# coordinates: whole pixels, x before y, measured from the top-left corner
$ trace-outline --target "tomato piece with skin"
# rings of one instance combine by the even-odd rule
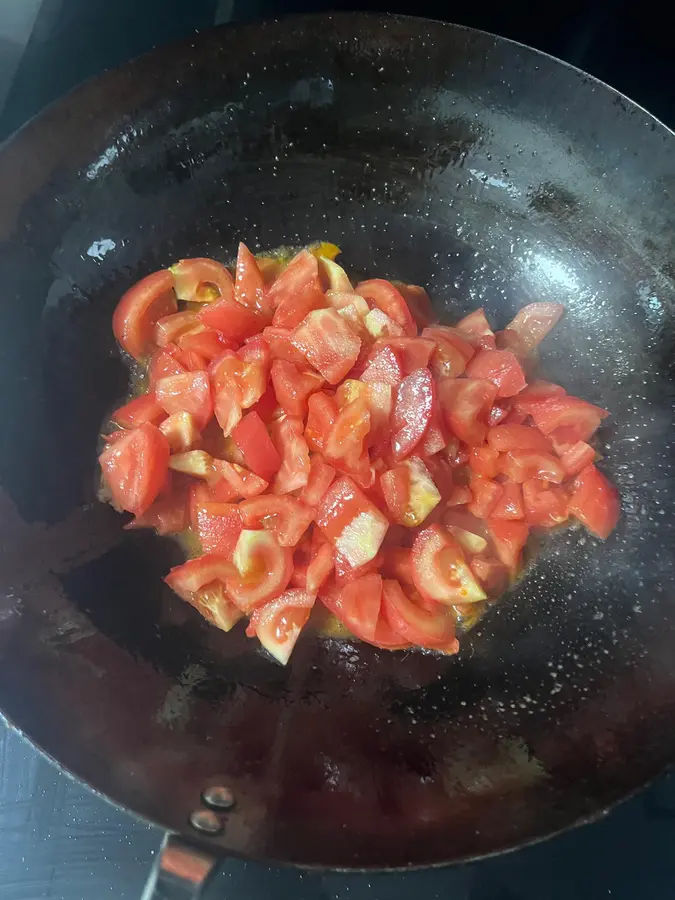
[[[528,352],[535,348],[554,327],[560,319],[564,311],[564,306],[558,303],[544,302],[538,302],[527,305],[519,310],[515,317],[507,326],[507,330],[514,332],[518,335]]]
[[[270,437],[267,427],[256,412],[248,412],[232,430],[232,439],[240,451],[246,467],[266,481],[270,482],[281,466],[281,457]]]
[[[456,653],[460,647],[455,637],[455,623],[441,606],[434,612],[430,612],[416,605],[405,593],[398,581],[391,579],[385,579],[382,584],[382,611],[385,619],[394,631],[406,640],[415,645],[433,649],[443,649],[449,653]]]
[[[419,532],[412,547],[413,567],[413,578],[417,589],[425,599],[448,605],[459,603],[475,602],[486,599],[486,595],[476,580],[467,564],[463,553],[457,542],[443,529],[436,524]]]
[[[309,447],[315,451],[323,452],[326,439],[338,415],[339,410],[335,398],[323,392],[318,392],[311,395],[308,400],[308,413],[304,435]]]
[[[287,664],[301,632],[308,620],[316,597],[304,590],[288,590],[272,601],[254,610],[246,633],[251,637],[255,635],[266,650],[282,665]]]
[[[350,565],[349,563],[340,553],[334,552],[334,567],[335,583],[340,588],[349,583],[368,574],[378,574],[384,559],[383,553],[379,553],[371,560],[364,564],[355,568]]]
[[[323,451],[327,460],[336,467],[343,471],[352,472],[357,469],[364,452],[366,438],[370,430],[370,413],[366,402],[362,397],[357,397],[340,410],[325,439]]]
[[[382,577],[376,574],[369,574],[351,581],[340,590],[326,590],[320,594],[320,600],[333,615],[356,637],[366,641],[373,641],[380,615],[382,596]]]
[[[285,494],[305,487],[308,482],[310,470],[309,449],[303,434],[303,425],[300,419],[285,416],[271,423],[269,427],[272,440],[282,461],[271,487],[273,494]]]
[[[496,387],[491,381],[471,379],[443,379],[438,385],[439,404],[448,425],[454,435],[470,446],[483,445],[487,434],[487,417],[494,403],[497,391]]]
[[[194,311],[186,310],[187,311],[175,312],[158,320],[155,325],[154,338],[154,342],[158,347],[162,347],[172,343],[176,343],[179,337],[191,331],[197,331],[204,327],[198,320]]]
[[[268,482],[253,472],[237,464],[224,460],[213,460],[214,476],[210,481],[214,485],[220,479],[224,479],[230,486],[237,497],[246,498],[256,497],[264,492],[269,486]]]
[[[216,330],[229,340],[239,342],[259,333],[268,323],[268,319],[260,313],[239,303],[234,299],[223,297],[222,299],[202,309],[197,315],[201,323]]]
[[[306,370],[302,371],[292,363],[281,360],[275,360],[272,364],[270,373],[273,387],[279,404],[288,415],[303,418],[307,415],[307,400],[309,395],[320,389],[324,383],[324,379],[320,375]]]
[[[320,309],[309,313],[296,327],[291,337],[292,343],[306,358],[309,363],[332,385],[338,384],[350,371],[357,359],[361,346],[361,340],[338,313],[331,309]]]
[[[405,378],[397,388],[392,417],[392,452],[395,460],[399,461],[410,455],[423,438],[431,419],[436,400],[435,393],[435,384],[428,369],[421,369]]]
[[[243,614],[228,598],[223,584],[219,580],[206,585],[190,596],[183,598],[191,605],[211,624],[228,633],[236,623],[242,618]]]
[[[167,416],[164,409],[157,401],[154,390],[134,398],[116,410],[111,416],[111,420],[126,429],[132,429],[146,422],[157,425]]]
[[[472,475],[470,485],[472,499],[467,508],[470,513],[478,518],[484,519],[488,517],[499,500],[503,490],[502,485],[492,480],[481,475]]]
[[[524,389],[527,382],[522,368],[514,354],[507,350],[479,350],[469,363],[466,370],[467,376],[473,379],[482,379],[490,381],[497,386],[497,397],[504,398],[512,397]]]
[[[493,427],[488,431],[487,440],[489,446],[500,453],[516,450],[532,450],[551,454],[553,448],[550,440],[537,429],[530,426],[514,424],[506,424]]]
[[[435,405],[432,414],[431,419],[421,443],[421,452],[423,456],[433,456],[441,451],[447,446],[449,437],[442,414],[438,405]]]
[[[462,319],[456,325],[457,330],[473,347],[483,349],[491,350],[496,349],[496,339],[487,319],[484,310],[481,308],[474,311]]]
[[[470,565],[472,571],[488,595],[493,598],[499,597],[508,587],[510,578],[508,568],[501,562],[488,556],[478,555],[471,558]]]
[[[529,527],[525,522],[488,519],[488,527],[497,557],[508,569],[512,575],[516,575],[520,567],[522,551],[529,534]]]
[[[316,596],[321,588],[327,581],[333,571],[334,565],[334,549],[330,543],[326,543],[316,548],[307,567],[306,576],[306,590],[311,594]]]
[[[466,341],[451,327],[441,325],[426,328],[422,333],[422,337],[434,341],[435,348],[429,365],[436,378],[449,377],[457,377],[463,373],[474,353],[473,347]]]
[[[414,338],[417,334],[417,326],[402,294],[390,282],[383,279],[373,279],[359,283],[355,288],[355,292],[364,298],[372,308],[379,309],[404,330],[406,335]]]
[[[570,439],[586,441],[592,436],[602,422],[609,414],[606,410],[600,408],[578,398],[565,395],[550,397],[532,405],[526,410],[532,417],[536,425],[545,435],[563,427],[568,430]]]
[[[122,297],[117,306],[113,315],[113,331],[116,339],[125,351],[137,361],[141,361],[150,355],[156,348],[154,337],[155,324],[161,318],[175,312],[177,308],[173,276],[169,270],[160,270],[144,278],[131,287]]]
[[[501,473],[511,480],[520,483],[530,478],[537,478],[558,484],[563,481],[565,474],[563,467],[559,460],[551,454],[530,450],[514,450],[500,456],[499,465]]]
[[[525,518],[523,499],[523,489],[521,485],[517,483],[506,482],[502,486],[502,492],[496,503],[491,510],[490,515],[491,519],[521,520]]]
[[[404,376],[399,355],[393,347],[385,343],[378,346],[374,346],[368,357],[364,371],[360,374],[360,380],[365,383],[375,382],[388,384],[395,387],[402,381]]]
[[[173,414],[164,419],[159,426],[160,430],[166,437],[172,452],[182,453],[198,448],[201,441],[201,434],[198,428],[193,415],[188,412],[182,411]]]
[[[226,350],[236,350],[236,344],[224,338],[213,329],[203,328],[203,330],[188,331],[180,336],[177,340],[178,347],[184,352],[197,354],[205,360],[211,362],[221,356]]]
[[[565,472],[565,477],[570,478],[578,474],[587,466],[595,461],[596,455],[594,448],[585,442],[579,441],[573,444],[563,451],[559,458]]]
[[[275,310],[273,320],[273,326],[293,329],[301,323],[311,312],[326,307],[326,302],[319,275],[318,261],[309,251],[304,250],[296,255],[268,289],[268,299]]]
[[[192,258],[180,260],[169,268],[173,276],[176,295],[179,300],[187,302],[204,303],[214,302],[223,297],[233,298],[234,294],[234,282],[231,274],[225,266],[215,260],[207,258]]]
[[[609,536],[616,526],[620,513],[620,501],[618,491],[598,469],[595,465],[590,464],[580,472],[575,481],[569,504],[569,513],[577,519],[594,535],[604,540]]]
[[[204,553],[213,553],[223,555],[226,559],[231,559],[243,526],[241,513],[237,504],[219,502],[206,499],[199,492],[202,486],[195,486],[192,504],[192,518],[194,527]]]
[[[270,382],[259,400],[250,407],[250,411],[256,413],[267,425],[281,414],[281,409],[278,404],[272,384]]]
[[[313,519],[313,509],[301,501],[289,496],[266,495],[243,501],[239,506],[245,527],[251,529],[265,529],[274,533],[281,547],[294,547],[299,543]]]
[[[568,501],[564,490],[539,479],[528,479],[522,484],[523,499],[525,511],[525,519],[530,526],[553,527],[565,522],[568,517]]]
[[[385,342],[389,346],[400,356],[400,358],[404,377],[421,368],[427,368],[436,347],[435,342],[422,337],[412,338],[393,338]],[[375,348],[380,345],[377,341],[372,347]]]
[[[373,309],[368,312],[364,319],[363,324],[373,340],[401,337],[405,335],[404,329],[393,321],[392,319],[379,309]]]
[[[367,497],[351,478],[343,477],[332,484],[324,496],[316,512],[315,521],[318,526],[352,568],[358,568],[371,560],[377,555],[388,528],[389,523],[384,515]]]
[[[137,428],[131,431],[104,450],[99,457],[99,463],[114,503],[118,507],[139,516],[143,514],[156,499],[163,487],[167,477],[170,452],[168,443],[166,438],[157,427],[149,423],[144,423]]]
[[[499,465],[498,467],[499,453],[491,447],[484,446],[471,449],[469,456],[469,465],[473,472],[486,478],[491,479],[496,477],[499,473]]]
[[[243,242],[239,243],[238,252],[235,270],[234,299],[243,306],[260,313],[269,319],[272,313],[272,306],[266,295],[264,279],[254,255],[250,251]]]
[[[157,349],[151,358],[148,369],[148,377],[151,386],[154,386],[159,379],[183,373],[187,370],[176,354],[177,347],[170,345],[169,346]]]
[[[187,528],[190,524],[189,491],[184,487],[175,486],[170,480],[168,488],[162,491],[148,509],[142,514],[124,526],[125,530],[132,530],[140,528],[152,528],[160,535],[178,534]]]
[[[441,495],[423,461],[417,457],[413,457],[381,475],[380,485],[389,513],[389,519],[406,527],[416,527],[422,524],[441,501]]]
[[[271,601],[285,590],[290,580],[293,569],[292,549],[280,546],[274,534],[270,531],[244,529],[240,532],[233,556],[234,570],[226,577],[225,582],[228,594],[237,607],[244,613],[251,613],[255,608]]]
[[[313,454],[310,458],[310,472],[307,484],[300,494],[299,499],[308,505],[313,507],[318,506],[334,479],[336,474],[335,468],[327,463],[320,454]]]
[[[172,568],[164,579],[165,583],[179,596],[190,603],[193,595],[205,586],[215,581],[224,582],[231,576],[234,570],[232,564],[219,554],[206,554],[199,557],[191,559],[180,565]]]
[[[301,367],[306,367],[307,361],[305,355],[298,350],[293,344],[291,340],[293,330],[286,328],[278,328],[271,326],[264,328],[261,334],[262,337],[268,345],[272,359],[278,359],[290,362]]]
[[[208,424],[213,415],[214,410],[209,375],[205,372],[188,372],[183,374],[168,377],[159,380],[155,388],[157,400],[167,413],[188,412],[193,416],[197,427],[201,430]]]
[[[394,286],[402,295],[417,326],[420,330],[428,326],[434,319],[434,315],[431,300],[426,290],[421,286],[396,282],[392,282]]]

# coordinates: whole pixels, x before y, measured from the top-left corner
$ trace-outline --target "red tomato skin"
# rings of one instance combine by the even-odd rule
[[[311,595],[316,595],[329,578],[334,568],[334,549],[329,543],[325,543],[316,549],[307,567],[306,578],[306,589]]]
[[[157,401],[153,390],[147,393],[134,398],[115,411],[110,419],[125,429],[132,429],[145,422],[157,425],[167,416],[163,408]]]
[[[338,415],[338,408],[335,399],[323,392],[318,392],[311,395],[308,400],[308,415],[304,434],[309,448],[315,451],[323,452],[326,439]]]
[[[395,460],[399,461],[410,455],[418,444],[422,440],[430,422],[436,400],[435,385],[430,373],[427,369],[420,369],[405,378],[398,387],[396,394],[392,416],[392,453]]]
[[[374,345],[367,359],[365,368],[359,379],[365,383],[383,383],[396,387],[404,378],[399,354],[393,347],[387,344],[378,345]]]
[[[232,276],[228,269],[220,263],[210,258],[191,258],[180,260],[170,268],[174,281],[176,293],[179,300],[194,302],[212,302],[217,299],[224,297],[232,298],[234,294],[234,285]]]
[[[488,518],[502,495],[502,485],[480,475],[474,475],[471,479],[470,487],[472,495],[472,499],[467,508],[469,512],[478,518],[484,519]]]
[[[318,454],[314,454],[310,459],[310,472],[308,482],[306,486],[302,491],[300,495],[300,499],[309,506],[314,507],[318,506],[334,479],[336,474],[335,468],[330,465]]]
[[[325,494],[317,511],[315,518],[316,523],[330,541],[335,542],[341,535],[345,528],[360,514],[376,509],[363,492],[350,477],[345,476],[334,482]]]
[[[214,409],[209,376],[206,372],[190,372],[162,379],[157,382],[156,389],[157,402],[170,414],[185,411],[192,414],[199,429],[202,430],[212,418]]]
[[[553,527],[562,523],[568,518],[568,502],[564,490],[539,479],[527,479],[522,485],[525,519],[530,526]]]
[[[286,416],[281,419],[274,421],[270,426],[271,438],[281,458],[282,462],[271,487],[273,494],[285,494],[305,487],[308,482],[310,470],[309,449],[303,434],[303,425],[302,420]]]
[[[189,353],[196,353],[208,362],[212,362],[228,350],[236,350],[236,344],[222,337],[219,332],[206,328],[202,331],[191,331],[180,336],[177,342],[180,349]]]
[[[253,551],[259,559],[252,576],[242,576],[235,567],[225,580],[227,591],[232,601],[242,612],[249,614],[257,607],[262,606],[277,597],[286,589],[293,573],[293,549],[281,547],[273,534],[266,531],[259,531]],[[243,531],[240,535],[240,540],[244,533]]]
[[[168,344],[176,342],[178,338],[188,332],[201,327],[193,311],[187,310],[186,311],[176,312],[161,318],[156,322],[154,332],[154,342],[158,347],[162,347]]]
[[[361,341],[343,318],[334,309],[322,309],[312,311],[297,325],[291,337],[292,343],[306,358],[309,363],[333,386],[344,379],[356,362],[361,346]]]
[[[468,365],[466,371],[469,378],[490,380],[497,386],[497,397],[506,398],[514,396],[524,389],[527,383],[521,366],[514,354],[507,350],[480,350],[471,360]]]
[[[563,481],[565,474],[562,464],[553,454],[530,450],[514,450],[508,452],[500,457],[499,465],[501,473],[511,480],[520,483],[529,478],[538,478],[559,484]]]
[[[187,602],[191,602],[191,595],[213,581],[224,581],[232,571],[232,565],[222,556],[218,554],[206,554],[199,557],[191,559],[185,563],[172,568],[164,580],[171,589]]]
[[[220,554],[230,561],[243,526],[241,514],[237,504],[223,503],[211,501],[204,501],[193,495],[193,517],[194,527],[204,553],[211,553]]]
[[[315,373],[307,371],[302,371],[292,363],[281,360],[275,360],[272,364],[270,373],[273,387],[279,404],[288,415],[300,418],[305,418],[307,414],[307,400],[309,395],[320,389],[324,382],[323,378]]]
[[[488,380],[477,380],[476,379],[443,379],[438,385],[439,403],[451,432],[462,441],[470,446],[477,446],[484,443],[488,430],[486,422],[489,412],[493,406],[497,391],[496,386]]]
[[[176,311],[177,307],[172,273],[167,270],[160,270],[144,278],[131,287],[121,298],[113,315],[113,331],[116,339],[125,351],[138,361],[144,360],[155,348],[154,337],[154,326],[159,319]]]
[[[520,567],[520,559],[522,550],[527,540],[529,533],[528,525],[524,522],[489,519],[488,526],[495,548],[498,559],[509,569],[511,574],[515,575]]]
[[[430,366],[436,378],[449,377],[457,377],[463,373],[474,352],[473,347],[467,342],[451,327],[438,325],[427,328],[422,332],[422,337],[434,341],[435,349],[431,359]]]
[[[473,472],[489,479],[495,478],[499,473],[499,465],[498,467],[499,453],[494,448],[482,446],[471,450],[469,457],[469,465]]]
[[[250,309],[261,313],[268,319],[272,311],[271,305],[266,296],[264,280],[254,256],[242,241],[238,248],[238,253],[235,270],[234,299],[240,304]]]
[[[259,415],[252,411],[245,415],[232,431],[232,439],[241,452],[246,467],[266,481],[270,482],[281,466],[281,458],[269,435],[267,428]]]
[[[617,490],[594,464],[590,464],[580,472],[575,481],[573,491],[568,506],[569,513],[579,520],[592,533],[603,540],[607,539],[616,526],[620,515],[620,498]]]
[[[565,472],[566,478],[570,478],[578,474],[587,466],[594,462],[596,455],[594,448],[581,440],[573,444],[564,451],[560,456],[560,460]]]
[[[522,520],[525,516],[523,502],[523,490],[521,485],[517,483],[506,482],[502,486],[502,492],[495,505],[490,512],[491,519]]]
[[[419,607],[406,595],[397,580],[385,579],[382,584],[382,615],[394,632],[415,645],[433,649],[448,648],[447,652],[457,653],[459,644],[455,637],[455,624],[439,604],[438,611],[433,613]]]
[[[301,540],[305,534],[313,518],[313,510],[304,503],[292,497],[270,494],[243,501],[239,507],[245,526],[251,529],[265,529],[273,532],[281,547],[295,547]]]
[[[320,279],[317,259],[306,249],[295,256],[268,289],[268,299],[275,310],[273,320],[273,326],[292,329],[299,325],[309,313],[327,306]]]
[[[532,450],[547,453],[552,453],[553,448],[550,440],[537,429],[530,426],[514,424],[507,424],[494,427],[488,431],[487,440],[490,447],[501,453],[516,450]]]
[[[394,282],[394,286],[401,293],[416,324],[419,330],[428,326],[435,319],[431,300],[426,290],[420,286],[416,285],[410,285],[399,282]]]
[[[496,349],[496,341],[494,333],[491,328],[485,315],[484,310],[481,308],[472,312],[457,323],[456,328],[459,333],[474,347],[483,349],[492,350]]]
[[[218,331],[229,340],[239,342],[259,333],[267,323],[267,319],[258,312],[240,304],[236,300],[225,297],[220,300],[203,308],[196,317],[205,325]]]
[[[99,462],[115,504],[137,516],[141,516],[151,506],[166,482],[170,452],[166,437],[152,424],[144,423],[105,449],[99,457]]]
[[[400,338],[390,339],[385,342],[399,355],[401,361],[403,377],[404,377],[419,369],[428,367],[431,358],[437,346],[434,341],[421,337],[415,338]],[[380,346],[380,342],[376,342],[373,346],[374,348]]]
[[[403,329],[408,336],[413,337],[417,336],[417,326],[405,300],[400,291],[395,288],[390,282],[383,279],[373,279],[359,283],[355,288],[355,292],[364,298],[370,306],[379,309]]]
[[[380,611],[382,592],[382,578],[376,574],[367,574],[348,583],[339,592],[333,587],[322,592],[319,599],[340,622],[356,637],[369,642],[375,637]]]
[[[520,309],[512,321],[507,325],[507,330],[517,333],[527,351],[533,350],[555,326],[564,312],[564,308],[561,304],[546,302],[539,302],[530,304]]]
[[[604,418],[610,415],[607,411],[577,398],[565,395],[550,397],[532,405],[526,410],[531,415],[539,429],[546,434],[563,427],[569,430],[569,438],[581,441],[587,441],[597,429]]]
[[[181,486],[177,486],[170,478],[164,488],[148,509],[141,515],[136,517],[124,526],[124,530],[133,530],[139,528],[152,528],[160,535],[178,534],[190,526],[189,491]]]
[[[178,348],[173,345],[156,350],[150,361],[148,369],[148,376],[151,387],[153,387],[159,379],[173,375],[185,373],[186,368],[177,357],[176,352]]]

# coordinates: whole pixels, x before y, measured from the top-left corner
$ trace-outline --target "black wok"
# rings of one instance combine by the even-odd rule
[[[517,44],[463,28],[412,19],[337,14],[213,31],[160,50],[81,87],[24,128],[0,152],[1,381],[4,413],[0,441],[1,523],[0,706],[10,720],[56,760],[119,804],[216,852],[332,867],[400,867],[451,862],[506,850],[600,815],[675,759],[673,362],[675,310],[675,136],[645,111],[579,71]],[[95,500],[97,433],[104,413],[125,394],[127,375],[111,335],[110,320],[117,298],[137,277],[187,255],[231,258],[239,236],[258,249],[325,238],[340,244],[348,267],[426,285],[443,316],[451,321],[482,303],[496,326],[503,326],[518,307],[537,298],[563,301],[568,314],[541,354],[549,377],[614,412],[602,432],[603,468],[620,487],[624,512],[617,532],[605,544],[575,531],[552,535],[516,593],[482,620],[455,659],[379,651],[364,645],[303,638],[285,670],[259,655],[239,632],[224,636],[168,591],[160,580],[181,552],[169,541],[122,529],[122,518]],[[202,794],[214,785],[232,792],[234,808],[209,820]]]

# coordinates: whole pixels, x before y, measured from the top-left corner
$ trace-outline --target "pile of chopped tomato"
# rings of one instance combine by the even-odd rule
[[[113,318],[114,335],[127,353],[145,367],[147,390],[118,409],[99,460],[112,504],[135,515],[128,527],[150,527],[165,535],[192,529],[203,553],[170,571],[165,581],[214,625],[227,631],[245,615],[248,629],[280,662],[285,663],[316,602],[324,605],[354,636],[384,649],[419,647],[447,653],[457,652],[456,623],[479,602],[496,599],[518,576],[530,529],[551,529],[575,518],[600,539],[608,537],[619,517],[618,493],[595,465],[596,454],[589,441],[608,413],[550,383],[526,378],[533,351],[564,312],[558,303],[534,303],[520,310],[503,331],[494,332],[480,308],[452,326],[433,323],[430,300],[423,288],[374,279],[354,285],[334,259],[338,248],[323,243],[290,259],[257,258],[241,243],[234,272],[211,259],[189,259],[144,278],[123,296]]]

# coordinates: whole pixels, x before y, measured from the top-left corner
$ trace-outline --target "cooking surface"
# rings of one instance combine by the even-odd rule
[[[639,889],[648,899],[671,896],[675,872],[672,850],[675,826],[675,779],[666,777],[642,796],[632,800],[602,822],[516,854],[466,867],[405,875],[314,875],[228,860],[207,896],[281,897],[291,893],[303,898],[403,898],[418,890],[429,896],[478,899],[633,897]],[[0,900],[47,898],[89,898],[107,892],[119,898],[138,898],[161,834],[115,809],[59,772],[13,732],[3,729],[0,764]],[[111,7],[74,0],[53,0],[22,4],[22,16],[11,14],[21,0],[6,0],[0,13],[0,55],[9,62],[0,72],[0,103],[7,96],[0,126],[2,136],[77,81],[155,45],[229,18],[239,18],[244,4],[250,17],[252,4],[204,2],[187,5],[177,0],[146,0],[141,13],[131,2],[120,2]],[[671,78],[665,81],[667,64],[647,26],[632,21],[614,8],[610,11],[598,2],[583,12],[568,5],[560,23],[550,34],[541,32],[511,6],[508,22],[498,10],[452,15],[453,20],[501,32],[570,59],[620,88],[673,125]],[[310,4],[261,2],[258,10],[264,14],[310,8]],[[438,10],[430,4],[414,7],[416,12],[440,18]],[[1,53],[6,41],[14,55]]]

